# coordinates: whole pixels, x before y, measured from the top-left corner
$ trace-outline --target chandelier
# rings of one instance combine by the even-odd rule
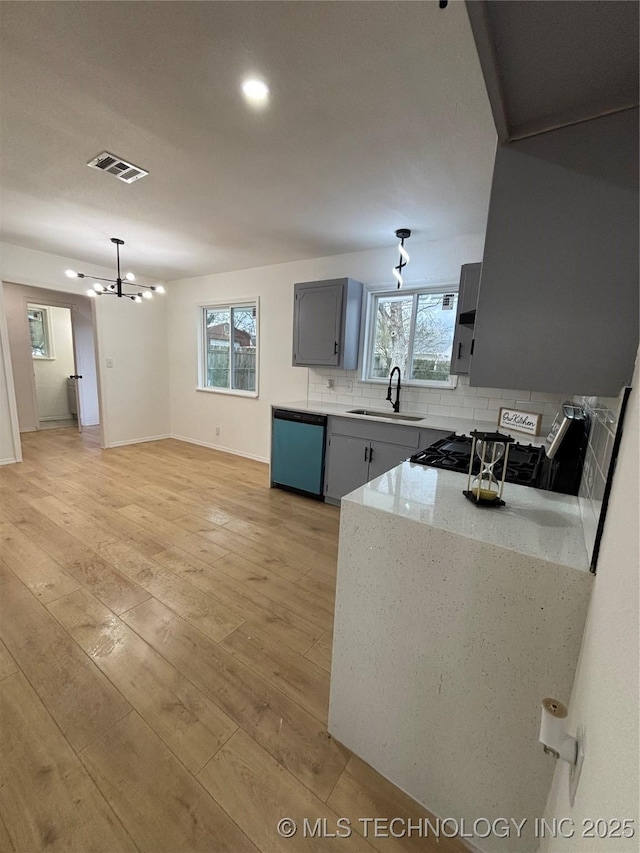
[[[404,228],[396,230],[395,235],[400,240],[398,247],[400,257],[399,264],[393,268],[393,274],[397,282],[397,289],[400,289],[404,284],[402,273],[403,268],[408,264],[410,257],[404,246],[404,241],[411,236],[411,230]]]
[[[123,278],[121,274],[119,247],[124,245],[124,241],[118,238],[111,238],[111,242],[116,245],[117,267],[117,279],[110,279],[75,271],[70,269],[65,271],[68,278],[88,278],[95,282],[92,289],[87,290],[87,294],[92,297],[107,295],[114,295],[120,298],[127,298],[138,303],[142,302],[143,298],[151,299],[154,293],[165,293],[163,285],[151,285],[135,284],[136,278],[132,272],[127,272]],[[144,289],[137,292],[123,290],[123,285],[135,287]]]

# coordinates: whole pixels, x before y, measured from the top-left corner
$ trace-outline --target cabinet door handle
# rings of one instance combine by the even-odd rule
[[[461,358],[462,346],[462,342],[459,342],[457,359],[459,360]]]
[[[370,445],[369,452],[369,461],[371,462],[373,461],[374,453],[374,448],[371,446]]]
[[[334,355],[337,355],[338,353],[338,342],[336,341],[334,341]]]
[[[470,351],[470,355],[473,355],[474,349],[475,339],[476,338],[472,339]]]
[[[364,456],[364,461],[366,462],[368,461],[369,447],[367,446],[365,447]]]

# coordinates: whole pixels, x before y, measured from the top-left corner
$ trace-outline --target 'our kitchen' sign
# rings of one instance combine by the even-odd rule
[[[530,434],[531,435],[538,435],[540,431],[540,427],[542,416],[536,413],[532,413],[504,408],[500,408],[499,415],[498,425],[503,428]]]

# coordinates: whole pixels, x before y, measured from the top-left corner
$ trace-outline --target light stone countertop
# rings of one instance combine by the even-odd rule
[[[491,821],[505,815],[527,820],[522,837],[474,836],[472,849],[489,853],[536,853],[539,843],[533,830],[535,818],[543,814],[555,766],[539,745],[540,701],[547,695],[569,702],[593,580],[582,535],[577,498],[506,483],[503,508],[477,508],[463,496],[467,475],[404,463],[342,499],[328,729],[333,737],[435,815],[458,817],[470,828],[480,815]]]
[[[471,430],[494,432],[499,429],[495,421],[488,422],[444,416],[430,415],[421,415],[420,413],[404,412],[398,413],[420,418],[417,420],[405,420],[398,418],[377,417],[354,414],[350,410],[361,406],[306,400],[273,404],[272,408],[279,408],[312,413],[336,417],[346,417],[350,419],[357,419],[367,422],[375,422],[408,426],[412,426],[419,429],[430,429],[446,430],[462,435],[469,435]],[[545,435],[535,436],[520,432],[499,428],[502,434],[512,435],[516,442],[523,444],[532,444],[537,447],[545,444]],[[366,407],[373,412],[377,410],[372,407]],[[379,411],[384,412],[382,406]]]
[[[506,506],[498,508],[477,507],[462,494],[467,485],[467,475],[405,462],[345,496],[341,501],[389,514],[388,534],[391,538],[400,534],[399,520],[405,519],[528,556],[587,572],[589,568],[577,497],[506,483],[503,495]]]

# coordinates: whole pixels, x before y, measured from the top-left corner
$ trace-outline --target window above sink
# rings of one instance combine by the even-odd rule
[[[368,294],[362,370],[362,381],[386,383],[392,368],[396,365],[400,367],[403,385],[419,385],[427,387],[455,388],[457,379],[450,372],[453,340],[457,316],[458,282],[410,289],[372,291]]]

